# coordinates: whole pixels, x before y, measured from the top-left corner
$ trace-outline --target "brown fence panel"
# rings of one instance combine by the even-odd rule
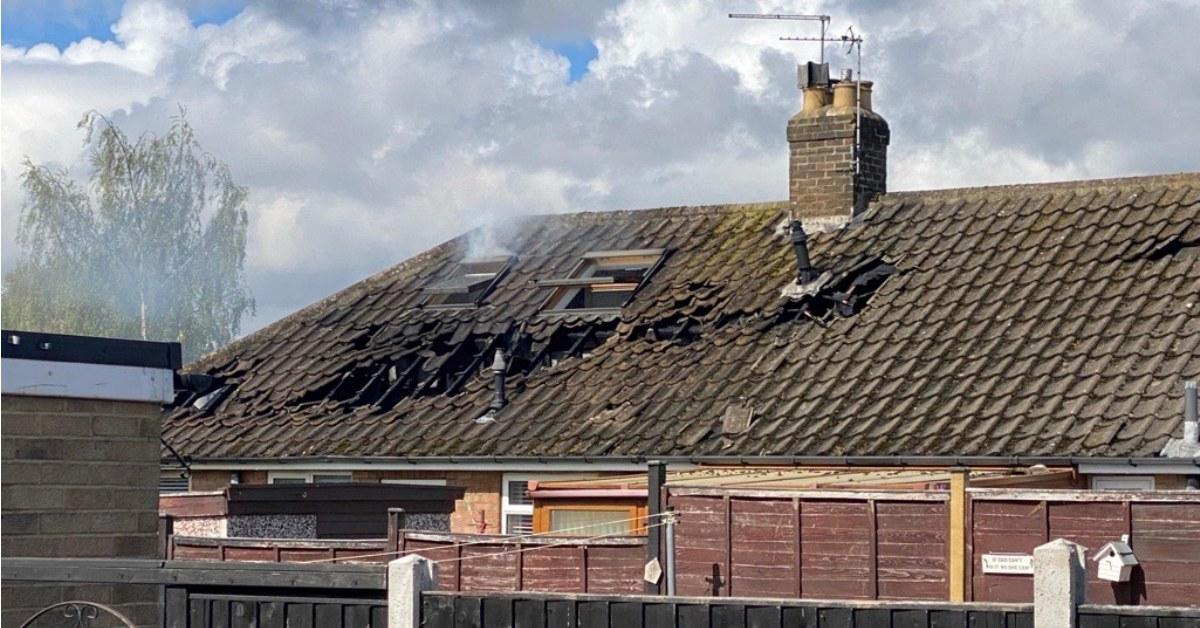
[[[643,565],[645,558],[644,544],[619,546],[595,545],[586,546],[587,552],[587,592],[601,594],[636,594],[642,592]]]
[[[1032,575],[983,574],[981,562],[984,554],[1032,554],[1035,547],[1056,538],[1064,538],[1089,548],[1089,556],[1104,544],[1127,534],[1139,564],[1130,583],[1113,583],[1098,579],[1096,562],[1088,560],[1088,601],[1101,604],[1200,605],[1200,516],[1200,499],[1195,494],[1178,491],[1119,492],[971,489],[968,504],[972,523],[971,582],[973,600],[991,602],[1028,602],[1032,600]]]
[[[731,504],[731,552],[730,595],[749,595],[769,597],[793,597],[796,590],[796,572],[794,568],[797,542],[796,525],[796,505],[792,499],[766,500],[732,499]]]
[[[682,596],[718,596],[727,595],[729,556],[727,545],[730,539],[726,507],[728,500],[720,495],[679,495],[672,491],[668,494],[668,501],[680,515],[680,521],[675,531],[676,592]]]
[[[872,597],[871,584],[873,567],[871,560],[872,531],[869,519],[869,503],[865,500],[844,501],[804,500],[802,508],[802,532],[803,543],[801,564],[802,586],[805,597],[829,599],[868,599]]]
[[[946,599],[948,593],[947,560],[948,513],[945,493],[921,492],[809,491],[776,491],[705,488],[669,488],[666,497],[680,517],[675,533],[677,594],[687,596],[736,596],[844,599]]]
[[[434,533],[404,530],[398,536],[399,548],[405,552],[416,553],[438,562],[440,591],[514,591],[580,593],[634,593],[640,591],[645,548],[645,537],[623,537],[588,539],[579,537],[543,536],[522,539],[516,543],[501,535]]]
[[[1141,582],[1135,582],[1135,594],[1143,596],[1143,603],[1155,605],[1185,604],[1200,605],[1200,501],[1170,503],[1130,503],[1130,520],[1134,551],[1141,565]]]
[[[900,599],[945,600],[948,592],[947,537],[947,502],[877,502],[877,574],[879,599]]]

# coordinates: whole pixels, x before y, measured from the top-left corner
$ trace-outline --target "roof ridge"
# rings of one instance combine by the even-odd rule
[[[935,198],[971,197],[983,195],[1035,193],[1078,191],[1091,191],[1138,186],[1200,185],[1200,172],[1178,172],[1178,173],[1107,178],[1070,180],[1033,183],[975,186],[921,190],[905,190],[885,193],[878,201],[901,200],[912,197]]]
[[[728,213],[736,211],[775,211],[787,205],[787,200],[770,201],[738,202],[695,205],[678,205],[604,210],[587,210],[575,212],[549,213],[525,215],[520,219],[542,219],[580,221],[597,220],[618,220],[623,218],[634,219],[644,218],[646,214],[655,212],[691,215],[710,215]]]

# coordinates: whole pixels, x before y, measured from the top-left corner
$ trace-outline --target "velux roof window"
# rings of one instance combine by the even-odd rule
[[[663,257],[664,249],[639,249],[633,250],[598,251],[585,254],[567,278],[538,280],[537,286],[554,288],[543,307],[544,312],[589,311],[599,313],[618,313],[644,280],[652,274]]]
[[[500,281],[510,268],[515,258],[509,256],[467,259],[459,263],[453,274],[448,278],[426,287],[423,291],[428,295],[425,302],[426,307],[463,307],[479,305]]]

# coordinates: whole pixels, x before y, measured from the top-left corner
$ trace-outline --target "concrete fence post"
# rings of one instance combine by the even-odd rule
[[[388,628],[418,628],[421,623],[421,592],[436,589],[437,568],[434,563],[420,556],[414,555],[406,555],[389,562],[387,574]]]
[[[1085,547],[1061,538],[1036,547],[1033,554],[1034,572],[1034,628],[1077,628],[1077,606],[1086,602],[1086,578]]]

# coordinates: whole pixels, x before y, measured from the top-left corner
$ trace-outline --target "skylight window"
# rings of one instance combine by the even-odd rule
[[[451,277],[426,287],[424,291],[428,296],[424,304],[429,307],[466,307],[479,305],[499,282],[510,267],[515,258],[509,257],[467,259],[461,262]]]
[[[585,254],[568,278],[539,280],[537,286],[555,288],[543,306],[546,312],[589,311],[603,313],[617,313],[642,283],[656,268],[663,256],[663,249],[640,249],[636,250],[598,251]]]

